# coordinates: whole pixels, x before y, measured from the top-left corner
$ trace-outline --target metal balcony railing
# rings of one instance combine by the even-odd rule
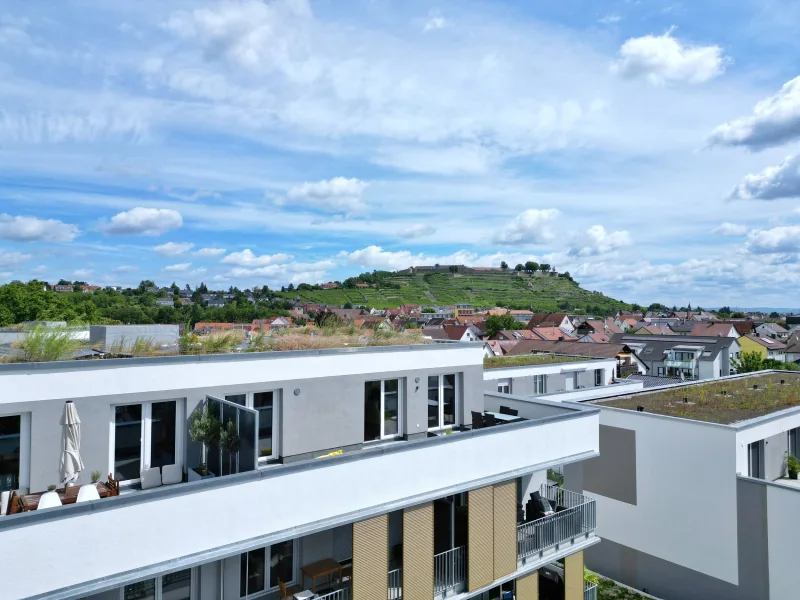
[[[555,504],[557,513],[539,519],[518,525],[518,558],[522,559],[545,551],[565,543],[573,543],[578,537],[588,537],[596,528],[596,504],[594,500],[572,491],[555,486],[541,485],[540,494]]]
[[[398,568],[388,572],[388,600],[402,600],[402,569]]]
[[[598,584],[587,582],[585,584],[584,596],[584,600],[597,600],[597,585]]]
[[[351,591],[350,587],[346,587],[325,594],[317,597],[320,600],[351,600]]]
[[[465,547],[461,546],[439,554],[434,556],[434,593],[438,594],[463,587],[465,580]]]
[[[696,366],[696,360],[677,360],[669,358],[664,359],[664,365],[667,367],[682,369],[688,369],[693,370]]]

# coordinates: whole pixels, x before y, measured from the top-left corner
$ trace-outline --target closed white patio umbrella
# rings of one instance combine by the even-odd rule
[[[62,427],[62,439],[59,472],[61,482],[64,486],[73,484],[78,479],[80,472],[85,468],[80,455],[81,433],[80,419],[73,401],[66,401],[60,423]]]

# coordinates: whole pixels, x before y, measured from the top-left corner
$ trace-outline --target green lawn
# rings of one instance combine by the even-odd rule
[[[536,365],[575,362],[590,360],[592,359],[589,357],[570,356],[557,354],[527,354],[503,357],[484,357],[484,369],[491,369]]]

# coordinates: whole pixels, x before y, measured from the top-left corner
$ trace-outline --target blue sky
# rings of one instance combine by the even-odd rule
[[[537,260],[569,271],[585,287],[636,303],[785,306],[795,304],[800,280],[800,40],[800,6],[774,0],[706,1],[429,2],[378,0],[170,1],[107,2],[80,0],[46,3],[6,0],[0,16],[0,280],[77,278],[99,284],[134,284],[143,279],[220,287],[328,281],[368,270],[451,262],[486,266]]]

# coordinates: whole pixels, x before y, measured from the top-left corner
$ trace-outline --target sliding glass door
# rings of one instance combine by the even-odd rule
[[[115,406],[113,416],[114,421],[112,447],[113,451],[112,477],[120,481],[134,482],[140,480],[140,473],[143,468],[156,467],[181,463],[181,442],[179,425],[183,408],[182,401],[168,400]]]
[[[402,432],[401,422],[402,418],[402,385],[400,379],[369,381],[365,383],[364,441],[370,441],[399,436]]]
[[[428,430],[450,428],[456,425],[457,404],[457,374],[448,374],[444,375],[428,376]]]
[[[22,417],[18,415],[0,417],[0,492],[18,489],[20,485],[22,435]]]
[[[258,461],[263,462],[278,458],[280,454],[278,445],[279,419],[279,392],[274,390],[268,391],[250,392],[226,395],[225,400],[236,403],[241,406],[255,410],[258,414]]]
[[[122,590],[122,600],[192,600],[192,586],[193,572],[190,568],[124,586]]]

